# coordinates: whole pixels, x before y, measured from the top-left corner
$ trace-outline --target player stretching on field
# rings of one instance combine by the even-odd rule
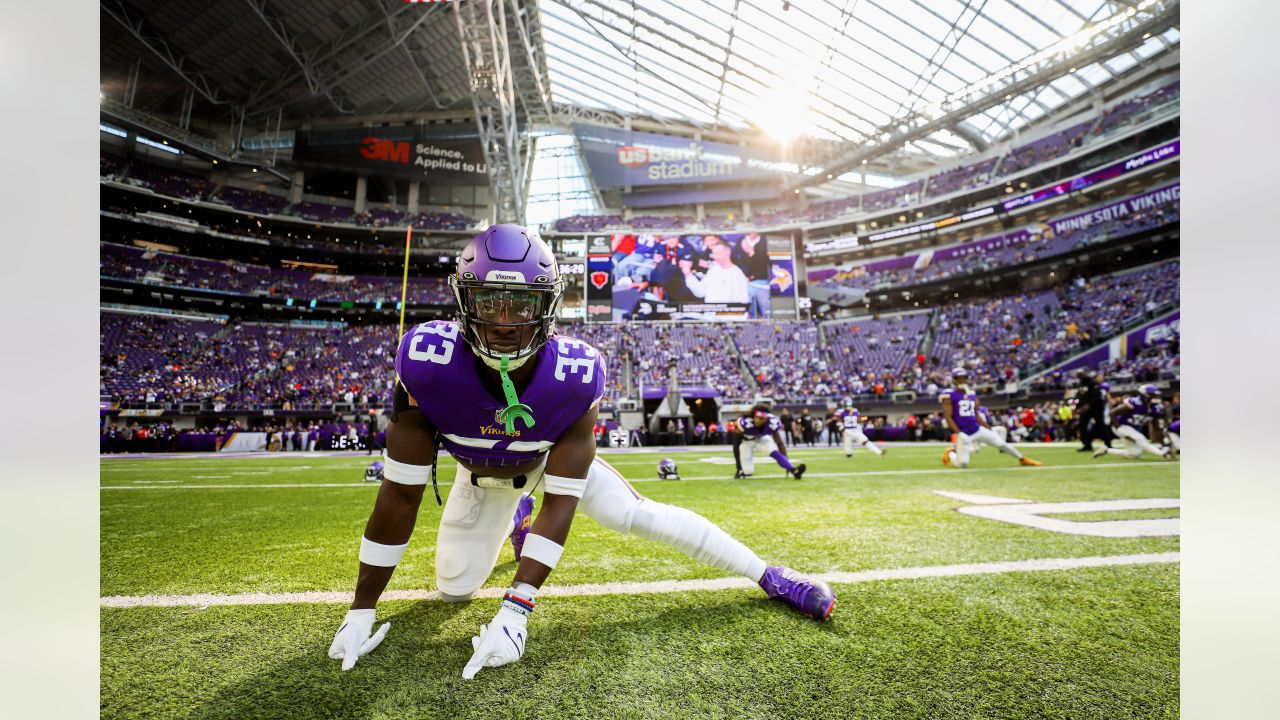
[[[953,388],[945,391],[940,397],[944,418],[948,426],[957,439],[955,449],[949,448],[944,452],[943,461],[944,465],[962,468],[968,468],[971,449],[978,443],[994,446],[1000,451],[1015,456],[1023,466],[1040,466],[1039,462],[1025,457],[1015,448],[995,434],[983,419],[979,417],[977,396],[967,385],[967,371],[963,368],[955,368],[952,372]]]
[[[1103,447],[1093,453],[1095,458],[1101,457],[1107,454],[1113,454],[1135,459],[1139,458],[1144,451],[1163,458],[1169,456],[1170,449],[1166,447],[1156,447],[1148,438],[1158,436],[1157,419],[1163,418],[1165,410],[1159,397],[1157,386],[1145,383],[1139,389],[1139,395],[1127,397],[1111,410],[1111,414],[1116,436],[1128,440],[1130,447],[1124,449]]]
[[[843,442],[846,458],[851,458],[855,444],[866,449],[876,455],[883,458],[885,451],[870,441],[863,432],[858,411],[854,406],[851,399],[846,398],[844,403],[845,407],[837,413],[843,427]]]
[[[738,463],[735,478],[750,477],[754,471],[755,452],[768,453],[788,475],[800,480],[807,467],[803,462],[793,466],[786,453],[786,448],[781,436],[782,423],[777,416],[769,412],[764,404],[756,404],[749,415],[743,415],[738,421],[738,429],[739,437],[734,445],[735,459]]]
[[[827,618],[836,603],[830,587],[778,566],[769,566],[752,551],[697,513],[641,497],[611,466],[595,456],[594,425],[605,382],[605,361],[588,343],[553,335],[564,286],[551,251],[536,233],[514,225],[494,225],[465,246],[450,282],[459,306],[460,322],[433,321],[416,326],[402,337],[395,362],[398,379],[382,484],[361,543],[355,599],[328,652],[348,670],[386,637],[388,623],[373,633],[375,606],[406,549],[426,484],[432,480],[438,439],[459,464],[439,526],[436,549],[436,584],[445,601],[467,601],[491,574],[505,538],[511,536],[520,561],[513,581],[492,621],[472,641],[474,653],[461,673],[468,680],[483,668],[513,663],[523,655],[536,594],[558,562],[577,509],[605,527],[670,545],[700,561],[758,582],[766,593],[815,618]],[[543,488],[543,505],[529,528],[533,489]]]

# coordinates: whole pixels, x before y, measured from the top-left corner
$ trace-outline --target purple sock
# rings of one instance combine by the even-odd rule
[[[794,469],[787,456],[783,455],[778,449],[770,453],[770,457],[776,460],[781,467],[785,470],[790,471],[794,470]]]

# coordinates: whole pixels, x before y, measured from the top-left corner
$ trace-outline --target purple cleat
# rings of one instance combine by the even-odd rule
[[[514,528],[510,536],[516,560],[520,559],[524,542],[532,523],[532,517],[535,500],[531,494],[522,497],[517,507],[513,520]]]
[[[779,599],[801,612],[818,620],[826,620],[832,613],[836,604],[836,597],[831,588],[824,582],[812,579],[783,566],[768,566],[759,583],[762,588],[771,599]]]

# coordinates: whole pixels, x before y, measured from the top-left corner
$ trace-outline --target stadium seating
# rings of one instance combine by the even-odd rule
[[[302,218],[319,222],[334,223],[352,223],[353,210],[349,207],[318,203],[314,203],[305,201],[292,206],[288,212]]]
[[[204,199],[213,188],[213,184],[208,180],[195,174],[175,169],[162,167],[136,158],[129,165],[129,179],[135,183],[144,186],[159,194],[180,199],[195,200]]]
[[[1137,212],[1107,223],[1100,223],[1058,234],[1044,233],[1036,226],[934,250],[927,264],[917,270],[921,257],[919,253],[837,268],[828,268],[809,272],[809,282],[828,288],[864,290],[902,287],[1006,267],[1066,253],[1086,245],[1123,237],[1145,230],[1178,222],[1180,218],[1180,205],[1172,204]]]
[[[401,278],[362,276],[341,276],[324,273],[276,269],[241,263],[227,262],[159,252],[148,252],[138,248],[102,243],[100,258],[100,275],[104,277],[234,294],[321,300],[325,301],[398,302],[401,296]],[[444,277],[411,278],[408,291],[408,302],[435,304],[454,302]]]
[[[381,227],[394,226],[401,225],[406,214],[398,210],[386,209],[375,209],[367,212],[357,214],[355,217],[355,223],[360,226]]]
[[[231,186],[225,186],[211,199],[243,211],[257,214],[268,215],[281,213],[289,203],[284,197],[263,192],[243,189]]]

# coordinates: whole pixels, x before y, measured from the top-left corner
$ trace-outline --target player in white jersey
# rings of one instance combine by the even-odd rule
[[[863,447],[877,456],[884,457],[886,451],[870,441],[862,430],[860,414],[853,404],[851,399],[845,399],[844,408],[837,413],[843,428],[843,442],[845,454],[847,458],[851,457],[855,445]]]

